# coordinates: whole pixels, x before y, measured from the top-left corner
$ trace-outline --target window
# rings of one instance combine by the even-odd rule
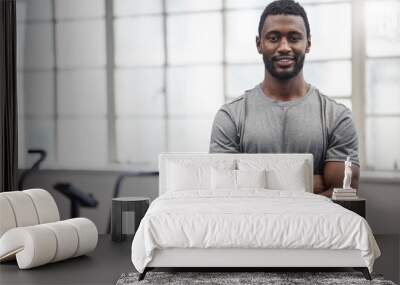
[[[366,97],[366,132],[367,168],[374,170],[399,170],[400,165],[400,47],[400,1],[367,1],[365,9],[366,45]]]
[[[263,9],[270,1],[250,0],[209,0],[205,1],[165,0],[17,0],[18,36],[17,45],[20,140],[20,167],[28,167],[32,162],[32,157],[25,155],[28,148],[44,148],[48,153],[44,168],[96,169],[156,169],[158,153],[168,151],[186,151],[207,152],[214,115],[221,105],[261,82],[264,74],[262,59],[255,46],[259,18]],[[307,11],[311,28],[312,46],[304,67],[305,79],[327,95],[353,109],[355,122],[360,135],[361,157],[367,169],[382,170],[397,170],[400,162],[400,136],[396,132],[400,127],[400,1],[302,0],[301,3]]]
[[[25,110],[20,112],[20,125],[24,126],[25,132],[20,137],[23,151],[19,151],[22,160],[28,148],[43,148],[48,152],[47,167],[63,167],[72,168],[78,166],[85,168],[98,167],[103,167],[107,165],[107,101],[105,35],[105,10],[103,1],[91,0],[80,1],[62,0],[52,1],[48,0],[30,1],[17,1],[18,27],[18,91],[20,100],[19,105]]]

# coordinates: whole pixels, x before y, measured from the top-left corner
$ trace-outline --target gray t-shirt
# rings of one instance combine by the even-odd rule
[[[322,94],[315,87],[311,86],[308,92],[301,98],[289,101],[278,101],[264,95],[260,84],[241,96],[222,106],[215,117],[212,129],[210,145],[210,153],[224,152],[229,153],[312,153],[314,158],[314,174],[322,174],[325,161],[344,161],[349,155],[352,162],[359,165],[358,152],[358,142],[355,127],[352,120],[351,111],[345,106]]]

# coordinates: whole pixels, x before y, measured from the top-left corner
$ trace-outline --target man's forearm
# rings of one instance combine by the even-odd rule
[[[323,177],[322,175],[314,175],[313,189],[314,194],[319,194],[325,191],[325,186],[324,182]]]
[[[326,188],[326,185],[324,181],[324,177],[321,175],[314,175],[314,193],[316,194],[325,196],[330,198],[332,196],[333,188]]]
[[[331,197],[333,192],[333,188],[339,188],[343,187],[344,169],[344,164],[341,162],[326,162],[324,169],[324,174],[321,179],[322,180],[323,190],[319,194],[329,197]],[[359,167],[356,165],[352,165],[352,174],[351,187],[357,189],[358,187],[359,171]]]

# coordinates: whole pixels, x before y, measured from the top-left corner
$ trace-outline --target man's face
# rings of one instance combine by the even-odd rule
[[[306,53],[308,53],[311,43],[307,36],[304,22],[301,16],[289,15],[268,15],[264,23],[260,38],[257,36],[257,48],[259,53],[263,55],[263,59],[266,70],[274,77],[280,80],[287,80],[293,78],[302,70]]]

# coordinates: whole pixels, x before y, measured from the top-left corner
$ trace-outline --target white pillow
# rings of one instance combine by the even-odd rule
[[[205,190],[210,188],[210,175],[211,167],[204,167],[188,166],[172,163],[169,166],[168,191],[181,191],[197,189],[197,190],[201,189]]]
[[[268,183],[268,188],[278,190],[282,190],[299,191],[306,192],[307,186],[306,187],[305,171],[303,165],[299,165],[295,168],[289,170],[291,171],[283,171],[275,169],[268,171],[267,177]]]
[[[235,169],[236,160],[206,159],[175,159],[167,162],[166,167],[167,167],[166,171],[167,175],[166,180],[166,191],[202,190],[211,190],[211,168],[220,169]]]
[[[239,190],[242,188],[266,188],[267,184],[266,170],[254,170],[250,171],[242,170],[234,170],[214,169],[214,167],[211,171],[211,190]]]
[[[212,190],[227,189],[232,190],[236,189],[236,170],[226,169],[218,169],[212,168],[211,171],[211,188]]]
[[[306,177],[307,171],[307,167],[304,160],[292,160],[274,159],[268,158],[270,159],[238,159],[238,170],[259,170],[266,169],[267,173],[267,188],[277,190],[306,191],[307,187],[307,181]]]
[[[267,172],[264,168],[263,170],[236,170],[236,175],[237,187],[238,189],[243,188],[267,188]]]

